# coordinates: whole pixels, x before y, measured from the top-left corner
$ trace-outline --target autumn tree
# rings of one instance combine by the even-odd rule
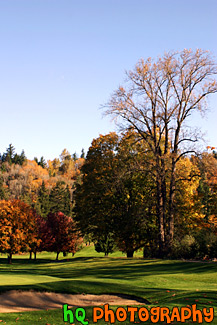
[[[197,135],[188,128],[186,126],[190,116],[196,111],[203,112],[206,107],[206,97],[210,94],[217,92],[217,84],[215,78],[217,71],[216,65],[209,53],[205,51],[199,50],[194,51],[186,49],[179,53],[165,53],[165,55],[154,62],[151,58],[145,61],[143,59],[139,61],[134,70],[127,72],[127,83],[125,88],[121,86],[118,89],[113,95],[107,105],[107,113],[117,118],[117,121],[121,123],[122,129],[133,129],[147,145],[154,158],[153,163],[155,170],[156,198],[156,214],[158,219],[159,247],[159,256],[166,255],[172,246],[174,234],[175,201],[176,197],[177,177],[177,164],[180,159],[187,154],[195,152],[195,148],[192,146],[198,139]]]
[[[8,162],[4,162],[4,169],[1,174],[1,179],[2,177],[4,187],[7,193],[7,197],[11,199],[20,199],[33,206],[37,198],[38,191],[41,185],[43,180],[48,180],[49,176],[48,171],[40,166],[34,161],[27,160],[23,165],[12,163],[11,166]]]
[[[191,158],[187,157],[183,157],[178,161],[177,166],[177,172],[176,193],[175,202],[174,202],[176,214],[175,223],[175,229],[174,234],[175,238],[179,241],[186,235],[192,235],[192,233],[202,228],[204,224],[204,215],[202,209],[200,197],[198,191],[198,187],[200,183],[201,178],[200,171],[196,163],[196,157],[192,156]]]
[[[9,201],[2,200],[0,203],[0,252],[8,254],[8,262],[11,263],[13,254],[24,252],[29,250],[31,243],[36,243],[38,240],[37,235],[35,231],[36,227],[35,218],[35,211],[31,207],[19,200],[7,200]]]
[[[34,214],[32,221],[32,222],[34,225],[27,234],[28,251],[30,254],[29,258],[32,259],[32,254],[34,254],[34,259],[36,260],[37,251],[38,252],[42,251],[41,250],[43,238],[42,235],[42,231],[44,223],[44,218],[41,216],[35,213]]]
[[[48,161],[48,169],[50,177],[54,177],[58,174],[60,166],[60,162],[59,158],[55,158],[53,161],[49,160]]]
[[[202,209],[206,219],[208,221],[210,216],[213,215],[217,215],[217,160],[214,153],[203,152],[202,155],[197,158],[197,164],[201,174],[201,177],[198,189],[199,194],[201,199]]]
[[[70,253],[70,252],[74,254],[78,248],[78,243],[80,240],[80,238],[74,222],[72,218],[65,215],[61,212],[54,213],[49,213],[43,225],[45,229],[41,229],[43,241],[42,243],[43,249],[57,253],[56,260],[58,260],[59,254],[61,252],[65,253],[66,252]]]

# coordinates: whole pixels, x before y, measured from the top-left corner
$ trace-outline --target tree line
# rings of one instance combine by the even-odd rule
[[[79,182],[80,176],[80,168],[84,161],[84,152],[82,151],[80,159],[76,154],[71,155],[65,148],[61,153],[60,157],[46,163],[43,157],[39,160],[35,158],[33,161],[27,159],[23,150],[21,155],[17,154],[15,149],[11,143],[4,153],[1,155],[0,164],[0,253],[7,253],[9,263],[11,263],[13,254],[29,252],[31,258],[33,253],[36,259],[36,253],[44,250],[56,252],[58,257],[60,252],[67,253],[75,253],[80,247],[82,240],[79,234],[72,216],[72,194],[74,190],[76,181]]]
[[[118,88],[104,107],[107,114],[115,118],[121,129],[120,134],[112,133],[101,135],[93,141],[85,157],[84,151],[79,158],[64,149],[60,157],[46,163],[43,158],[30,161],[26,159],[20,164],[14,159],[15,155],[9,148],[1,157],[1,174],[0,193],[2,200],[18,199],[30,205],[43,220],[48,220],[48,214],[61,213],[73,219],[76,229],[85,240],[93,242],[97,251],[103,251],[106,255],[118,248],[131,258],[136,250],[143,249],[144,256],[180,258],[210,258],[217,257],[217,202],[216,197],[217,155],[213,148],[208,146],[203,152],[199,152],[196,145],[200,136],[191,126],[190,116],[198,112],[206,112],[206,99],[209,95],[217,92],[217,84],[215,78],[217,66],[209,52],[200,50],[185,50],[181,52],[167,53],[156,60],[140,60],[133,70],[128,72],[126,84]]]

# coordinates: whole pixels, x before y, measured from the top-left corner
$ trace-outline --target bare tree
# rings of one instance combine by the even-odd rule
[[[112,96],[106,107],[106,113],[115,116],[124,129],[133,128],[147,144],[150,151],[154,158],[156,190],[156,211],[158,220],[159,232],[159,251],[160,255],[165,254],[172,245],[174,233],[174,203],[176,192],[176,165],[180,158],[194,151],[191,145],[198,140],[196,134],[189,133],[187,123],[190,116],[194,111],[204,112],[206,108],[206,99],[208,95],[217,92],[217,83],[215,79],[217,72],[217,67],[213,59],[208,52],[199,49],[195,51],[185,49],[182,52],[168,53],[154,62],[150,57],[147,61],[140,60],[133,71],[127,72],[126,88],[120,87]]]

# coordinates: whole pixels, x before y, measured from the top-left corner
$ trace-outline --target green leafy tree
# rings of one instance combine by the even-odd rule
[[[78,184],[73,196],[75,204],[74,210],[75,214],[75,218],[83,235],[90,235],[93,242],[97,243],[103,238],[104,242],[107,242],[108,238],[111,238],[111,234],[113,234],[113,225],[114,221],[112,211],[113,208],[112,203],[113,196],[112,187],[112,172],[114,165],[115,153],[118,140],[118,136],[114,133],[110,133],[109,135],[103,136],[93,140],[87,154],[86,160],[81,170],[83,175],[82,183]]]
[[[114,235],[112,234],[106,234],[106,236],[104,236],[102,235],[94,244],[96,252],[100,253],[101,252],[105,253],[105,256],[108,256],[108,254],[113,253],[115,249],[115,244]]]
[[[83,175],[83,181],[81,185],[78,185],[74,195],[75,201],[75,209],[76,219],[83,234],[86,235],[91,234],[92,239],[95,243],[98,250],[104,250],[106,255],[109,249],[111,252],[111,245],[114,240],[122,251],[127,253],[127,257],[132,257],[135,250],[143,246],[147,241],[147,237],[148,230],[154,235],[149,224],[154,223],[154,217],[151,200],[155,199],[152,195],[152,189],[150,180],[147,175],[141,168],[140,162],[141,158],[141,142],[138,146],[133,143],[138,141],[133,134],[128,134],[119,138],[115,133],[111,133],[93,140],[82,169]]]
[[[151,174],[151,156],[146,152],[146,148],[144,142],[138,141],[137,135],[132,132],[128,132],[122,136],[117,147],[116,162],[113,178],[113,189],[114,195],[113,204],[115,208],[113,214],[115,219],[114,228],[114,233],[118,247],[123,251],[127,253],[127,257],[133,257],[134,252],[138,249],[150,243],[150,240],[156,239],[156,214],[152,204],[156,201],[155,194],[155,187],[153,184]],[[146,159],[148,167],[144,167],[144,159]]]

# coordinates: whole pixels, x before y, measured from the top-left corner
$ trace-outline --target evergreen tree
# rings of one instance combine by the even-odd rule
[[[82,147],[80,158],[86,159],[85,158],[85,152],[83,148]]]
[[[78,158],[77,155],[76,151],[75,153],[73,153],[72,157],[75,162]]]
[[[39,164],[39,161],[37,157],[34,157],[34,161],[38,164]]]
[[[50,194],[49,200],[50,204],[50,212],[54,213],[57,212],[61,212],[65,214],[65,202],[66,198],[65,189],[65,183],[63,182],[57,182],[56,186],[53,188]]]
[[[23,149],[20,155],[19,162],[20,160],[20,165],[22,165],[27,159],[26,155],[25,154],[24,150]]]
[[[43,168],[46,168],[46,162],[43,156],[42,156],[38,164]]]
[[[21,165],[22,166],[23,164],[27,159],[25,155],[25,153],[23,149],[21,153],[19,156],[16,152],[12,160],[12,163]]]
[[[0,160],[3,162],[7,162],[11,165],[12,163],[22,165],[26,160],[27,159],[25,155],[24,151],[23,149],[20,155],[15,152],[15,149],[13,145],[11,144],[10,143],[8,148],[7,148],[5,153],[2,154],[4,155],[0,155]]]
[[[13,163],[13,159],[15,155],[15,149],[12,144],[9,144],[9,146],[6,150],[6,153],[3,153],[3,154],[1,158],[2,162],[7,162],[11,165]]]
[[[9,144],[9,146],[6,150],[6,154],[8,161],[11,161],[12,162],[15,155],[15,149],[13,145],[11,144]]]
[[[38,214],[45,218],[46,218],[50,210],[49,193],[45,186],[44,180],[39,190],[38,196],[36,204],[36,207],[35,207]]]
[[[42,168],[46,168],[46,162],[43,156],[40,158],[40,159],[39,161],[37,157],[34,157],[34,159],[38,165],[42,167]]]
[[[68,216],[72,216],[72,203],[70,190],[68,184],[65,190],[65,211],[64,213]]]

